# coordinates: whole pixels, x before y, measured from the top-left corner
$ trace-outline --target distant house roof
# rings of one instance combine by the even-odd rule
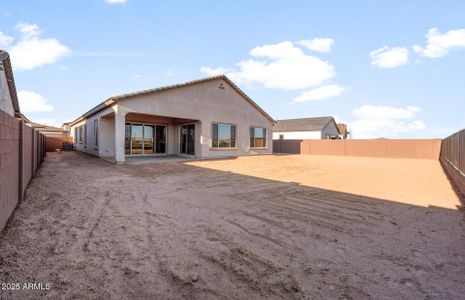
[[[342,123],[338,123],[337,126],[339,130],[340,134],[344,134],[347,133],[347,125]]]
[[[328,123],[333,122],[337,129],[337,127],[334,118],[330,116],[324,116],[326,117],[305,118],[295,119],[277,120],[273,128],[274,132],[300,131],[322,131],[326,127]]]
[[[230,79],[224,75],[217,75],[219,76],[214,76],[186,82],[177,84],[159,87],[151,89],[143,90],[111,97],[106,100],[93,108],[75,120],[69,123],[70,127],[71,126],[80,121],[91,116],[107,107],[111,106],[115,104],[119,101],[138,96],[145,95],[178,88],[189,86],[214,80],[221,79],[228,83],[232,87],[247,101],[256,109],[268,119],[272,122],[276,122],[267,113],[246,94],[234,83]]]
[[[12,100],[13,108],[15,112],[15,116],[20,118],[24,118],[20,111],[19,103],[18,101],[16,88],[13,73],[11,63],[9,55],[6,51],[0,49],[0,62],[1,62],[4,69],[8,86],[10,95]]]
[[[68,133],[68,131],[62,128],[56,127],[51,126],[37,123],[33,122],[31,122],[27,125],[42,133],[47,136],[62,136]]]

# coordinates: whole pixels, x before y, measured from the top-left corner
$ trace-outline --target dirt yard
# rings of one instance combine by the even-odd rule
[[[46,297],[64,299],[98,298],[109,299],[313,299],[317,298],[346,299],[460,299],[465,295],[465,212],[456,209],[460,203],[437,162],[423,160],[349,159],[329,157],[291,156],[265,156],[213,161],[134,164],[117,166],[80,153],[50,154],[27,191],[27,195],[7,228],[0,236],[0,283],[50,283],[50,290],[0,290],[0,299],[21,299]]]

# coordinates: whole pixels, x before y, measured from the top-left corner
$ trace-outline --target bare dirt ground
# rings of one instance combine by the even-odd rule
[[[52,284],[49,291],[26,290],[16,291],[0,290],[0,299],[54,298],[73,299],[92,298],[115,299],[313,299],[317,298],[348,299],[460,299],[465,295],[465,227],[464,212],[456,209],[459,202],[437,162],[404,160],[356,159],[337,160],[333,157],[270,156],[240,158],[233,160],[139,164],[118,166],[75,152],[49,155],[28,189],[26,197],[6,229],[0,236],[0,282],[31,282]]]

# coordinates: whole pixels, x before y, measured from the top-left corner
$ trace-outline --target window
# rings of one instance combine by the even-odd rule
[[[78,137],[79,144],[82,144],[83,140],[83,127],[82,125],[78,127],[79,132]]]
[[[236,134],[236,125],[226,124],[217,123],[212,125],[212,148],[235,148]]]
[[[98,149],[98,119],[95,119],[94,122],[94,149]]]
[[[82,125],[84,126],[84,145],[87,146],[87,124]]]
[[[264,128],[256,128],[252,127],[251,129],[250,127],[250,148],[255,148],[266,147],[266,129]]]
[[[74,130],[74,137],[75,143],[78,143],[79,141],[78,131],[78,127],[75,127]]]

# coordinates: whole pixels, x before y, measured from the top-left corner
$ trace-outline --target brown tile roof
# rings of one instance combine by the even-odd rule
[[[295,119],[277,120],[273,128],[274,133],[275,132],[298,131],[320,131],[330,122],[334,122],[336,126],[336,124],[333,117],[329,116],[323,117],[305,118]]]

